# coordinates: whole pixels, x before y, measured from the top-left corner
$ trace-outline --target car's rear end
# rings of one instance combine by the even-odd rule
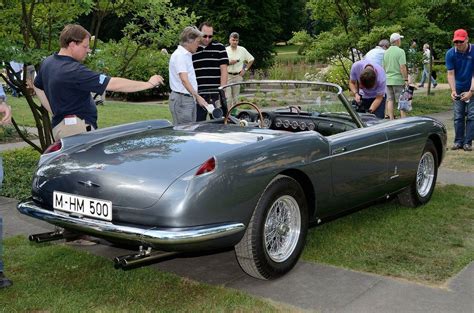
[[[71,230],[117,241],[143,243],[161,248],[182,249],[193,248],[201,242],[216,239],[216,247],[236,240],[245,227],[240,220],[230,218],[223,203],[215,203],[214,199],[219,199],[214,194],[227,190],[226,179],[232,180],[223,156],[233,151],[239,151],[257,142],[277,136],[280,132],[239,128],[235,131],[226,130],[218,125],[194,125],[175,127],[165,126],[139,130],[131,129],[104,136],[86,137],[78,143],[78,138],[71,137],[72,142],[66,138],[51,153],[44,156],[33,180],[32,199],[19,204],[19,209],[23,213]],[[230,241],[217,239],[230,236]]]

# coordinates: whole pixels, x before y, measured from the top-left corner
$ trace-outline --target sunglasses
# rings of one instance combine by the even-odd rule
[[[454,44],[460,44],[464,43],[464,41],[454,41]]]
[[[203,35],[203,38],[207,38],[212,39],[213,37],[213,35]]]

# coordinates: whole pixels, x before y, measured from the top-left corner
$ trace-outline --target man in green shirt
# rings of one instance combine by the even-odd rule
[[[393,33],[390,37],[391,46],[386,51],[384,55],[383,66],[386,73],[387,97],[387,114],[390,119],[394,119],[394,103],[398,103],[399,98],[401,93],[408,84],[408,73],[406,63],[406,58],[405,51],[400,48],[402,36],[397,33]],[[407,112],[400,108],[400,113],[401,117],[407,117]]]

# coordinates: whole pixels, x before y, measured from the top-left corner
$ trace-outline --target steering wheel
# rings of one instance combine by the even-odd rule
[[[227,124],[230,117],[231,112],[236,108],[242,105],[249,105],[253,107],[257,112],[259,116],[260,120],[259,126],[260,128],[264,128],[263,120],[264,122],[263,116],[261,111],[256,104],[249,102],[240,102],[235,104],[229,108],[226,115],[224,119],[224,123],[225,125]],[[247,126],[246,124],[240,125],[243,126]],[[239,123],[235,121],[233,121],[236,123]]]
[[[298,112],[298,115],[301,111],[301,110],[298,106],[292,105],[288,106],[288,107],[290,111],[290,113],[294,111],[293,110],[294,108],[297,114]]]

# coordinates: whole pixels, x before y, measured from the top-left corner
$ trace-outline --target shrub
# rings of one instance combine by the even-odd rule
[[[277,62],[269,68],[265,70],[259,69],[260,70],[255,70],[254,74],[253,79],[260,79],[283,80],[302,80],[306,79],[306,73],[316,74],[321,70],[315,64],[311,64],[301,61],[297,63],[291,62]]]
[[[161,53],[157,48],[141,47],[135,57],[133,55],[137,48],[137,44],[123,37],[118,43],[112,40],[107,43],[100,43],[99,48],[94,55],[87,59],[87,63],[90,68],[97,71],[102,72],[110,76],[118,76],[134,80],[147,81],[149,77],[155,74],[159,74],[164,78],[165,82],[169,81],[168,65],[170,55]],[[169,89],[169,83],[154,89],[133,93],[125,94],[126,100],[135,100],[147,97],[158,97],[168,93]]]
[[[324,76],[325,81],[336,84],[340,86],[345,90],[348,89],[348,82],[349,78],[348,74],[344,69],[339,63],[335,64],[330,65]],[[345,68],[350,70],[352,62],[351,63],[349,60],[344,62]]]
[[[0,143],[6,143],[23,141],[23,140],[17,132],[15,128],[13,126],[7,125],[5,126],[0,126]],[[35,138],[37,137],[33,134],[28,132],[28,130],[24,127],[20,126],[20,130],[23,135],[28,138]]]
[[[447,83],[447,72],[446,67],[444,64],[440,64],[438,65],[433,65],[433,66],[432,70],[436,72],[436,79],[438,83]]]
[[[25,148],[12,150],[2,152],[4,171],[4,180],[1,194],[3,196],[18,199],[26,198],[31,195],[31,183],[34,171],[35,171],[40,155],[37,151],[29,147]]]

